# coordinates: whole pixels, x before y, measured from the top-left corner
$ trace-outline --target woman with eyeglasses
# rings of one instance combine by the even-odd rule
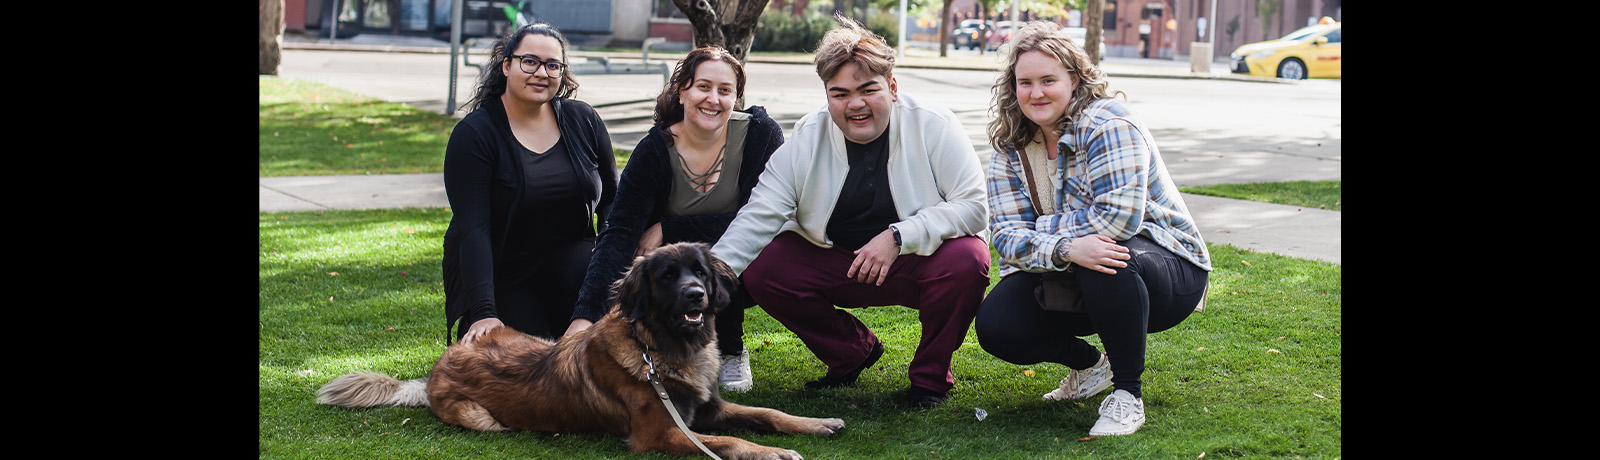
[[[462,342],[471,342],[492,328],[506,326],[533,335],[554,339],[568,327],[582,279],[616,189],[617,171],[608,131],[593,107],[570,97],[579,86],[566,71],[568,42],[556,28],[542,23],[518,27],[494,43],[489,62],[473,97],[464,105],[472,111],[456,125],[447,144],[444,162],[444,184],[453,215],[444,239],[443,268],[447,322],[447,344],[452,336]]]
[[[725,49],[713,45],[692,50],[677,66],[657,99],[652,130],[637,144],[622,174],[616,201],[591,261],[569,332],[581,330],[606,313],[609,287],[622,276],[634,257],[666,244],[689,241],[713,244],[719,240],[743,204],[748,201],[769,157],[784,142],[782,129],[759,105],[742,110],[734,108],[743,95],[746,78],[741,62]],[[746,391],[753,385],[748,354],[742,342],[744,310],[755,304],[741,288],[731,303],[717,314],[715,323],[722,363],[719,382],[729,391]]]

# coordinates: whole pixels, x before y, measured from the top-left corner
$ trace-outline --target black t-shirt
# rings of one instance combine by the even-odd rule
[[[858,249],[899,220],[888,183],[887,164],[890,137],[887,130],[871,143],[863,144],[845,141],[849,168],[838,200],[827,225],[827,235],[837,247],[852,250]]]
[[[582,187],[590,185],[576,177],[564,142],[558,141],[545,152],[537,154],[524,147],[519,148],[518,158],[523,162],[524,180],[523,194],[518,201],[515,220],[509,228],[521,237],[506,239],[507,251],[526,251],[539,254],[547,241],[576,239],[595,235],[587,215],[587,209]]]

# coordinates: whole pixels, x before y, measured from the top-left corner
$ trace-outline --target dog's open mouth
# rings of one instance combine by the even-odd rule
[[[704,323],[704,316],[702,312],[691,312],[693,313],[688,313],[683,316],[684,321],[689,325],[698,325]]]

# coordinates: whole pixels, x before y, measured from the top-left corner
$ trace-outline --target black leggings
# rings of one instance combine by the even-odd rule
[[[1118,243],[1130,249],[1129,266],[1109,275],[1080,267],[1073,270],[1082,289],[1086,311],[1082,313],[1044,311],[1033,293],[1041,281],[1038,273],[1016,272],[1000,280],[981,304],[974,324],[981,347],[987,352],[1010,363],[1024,365],[1046,362],[1062,364],[1073,369],[1087,369],[1098,361],[1100,352],[1080,337],[1099,334],[1113,373],[1113,386],[1142,398],[1140,377],[1144,369],[1147,334],[1162,331],[1177,325],[1189,316],[1202,298],[1209,273],[1142,236]]]
[[[494,286],[496,315],[505,325],[521,332],[554,340],[558,339],[569,327],[587,264],[595,246],[594,236],[570,241],[542,243],[544,252],[532,262],[502,264],[502,268],[515,266],[517,270],[506,270],[497,278]],[[470,320],[460,326],[456,336],[458,342],[472,324]]]
[[[745,310],[755,305],[741,281],[738,291],[733,295],[729,304],[717,313],[714,320],[719,352],[723,355],[738,355],[744,348],[742,338],[744,334],[742,325],[745,317]]]

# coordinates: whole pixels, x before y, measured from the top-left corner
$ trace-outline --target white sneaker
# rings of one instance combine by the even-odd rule
[[[1042,396],[1044,400],[1069,400],[1086,398],[1098,393],[1111,386],[1112,373],[1110,369],[1106,355],[1102,353],[1100,359],[1093,367],[1082,370],[1073,370],[1064,378],[1060,382],[1060,387]]]
[[[1106,397],[1099,409],[1100,417],[1088,433],[1092,436],[1119,435],[1132,434],[1140,428],[1146,420],[1144,406],[1142,399],[1133,397],[1128,391],[1118,389]]]
[[[748,350],[741,350],[739,355],[723,355],[722,357],[719,381],[726,390],[737,392],[743,392],[749,390],[753,385],[753,378],[749,363]]]

